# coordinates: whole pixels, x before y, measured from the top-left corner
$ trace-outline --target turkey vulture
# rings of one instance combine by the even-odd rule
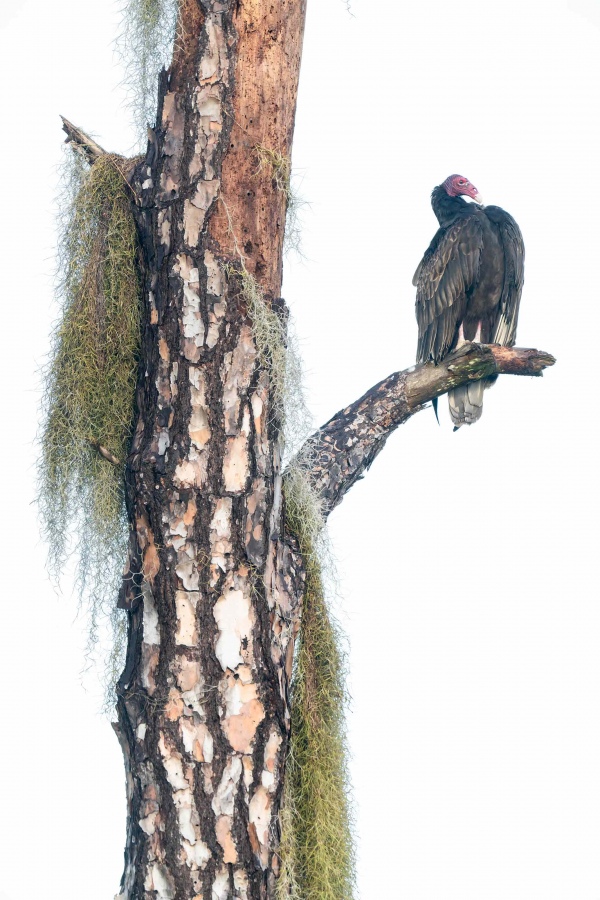
[[[440,226],[415,273],[412,284],[417,287],[416,314],[419,329],[417,362],[439,362],[464,341],[472,341],[514,346],[520,298],[523,284],[524,246],[519,226],[509,214],[497,206],[484,207],[478,191],[466,178],[455,174],[433,189],[431,197],[432,207]],[[493,376],[455,388],[448,393],[450,412],[455,428],[478,421],[482,413],[483,391],[496,380]],[[470,197],[475,203],[466,202],[462,196]]]

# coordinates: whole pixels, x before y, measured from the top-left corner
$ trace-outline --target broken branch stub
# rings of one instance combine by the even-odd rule
[[[81,129],[76,126],[64,117],[62,115],[63,129],[67,135],[65,142],[69,144],[73,150],[83,156],[90,165],[91,165],[101,156],[105,153],[104,149]]]

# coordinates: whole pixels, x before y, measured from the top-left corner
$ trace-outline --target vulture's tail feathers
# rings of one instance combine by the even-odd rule
[[[432,406],[434,411],[438,426],[440,425],[439,417],[438,412],[438,399],[437,397],[432,400]]]
[[[448,392],[449,407],[451,418],[456,430],[465,424],[470,425],[477,421],[482,415],[483,394],[487,386],[485,378],[458,387]]]

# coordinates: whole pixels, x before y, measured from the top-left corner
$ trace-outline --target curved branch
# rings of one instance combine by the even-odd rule
[[[305,460],[311,482],[322,502],[322,510],[325,516],[340,503],[344,495],[369,467],[393,431],[431,400],[468,381],[499,374],[541,376],[544,368],[554,365],[555,359],[550,354],[537,350],[466,343],[439,364],[421,364],[391,375],[373,387],[357,401],[335,415],[306,442],[299,455],[300,460]]]

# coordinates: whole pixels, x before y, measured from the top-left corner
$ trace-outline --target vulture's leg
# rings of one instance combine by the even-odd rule
[[[481,417],[484,391],[487,385],[485,378],[458,387],[448,392],[449,409],[455,431],[464,424],[471,425]],[[482,324],[479,320],[473,341],[478,344],[481,340]],[[465,341],[462,323],[459,330],[458,347]]]

